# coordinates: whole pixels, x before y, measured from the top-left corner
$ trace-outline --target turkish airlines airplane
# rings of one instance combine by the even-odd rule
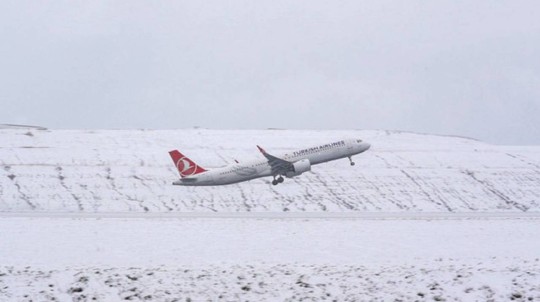
[[[322,163],[343,158],[348,158],[352,167],[355,163],[350,159],[354,155],[364,152],[370,148],[370,144],[358,139],[350,139],[337,141],[331,143],[304,149],[284,154],[278,157],[270,154],[257,145],[259,150],[265,158],[260,160],[248,161],[240,164],[237,160],[235,164],[209,170],[205,169],[192,161],[177,150],[170,151],[169,153],[182,178],[172,183],[174,185],[191,186],[209,186],[233,184],[257,178],[272,176],[273,178],[272,184],[276,185],[284,181],[283,176],[290,178],[301,175],[303,173],[311,170],[311,166]]]

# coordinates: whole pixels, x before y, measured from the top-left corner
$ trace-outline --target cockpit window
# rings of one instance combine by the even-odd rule
[[[361,140],[357,140],[356,139],[357,143],[361,143],[363,141]]]

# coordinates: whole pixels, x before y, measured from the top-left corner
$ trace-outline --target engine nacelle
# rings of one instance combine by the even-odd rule
[[[311,170],[311,164],[309,160],[310,159],[303,159],[293,163],[293,171],[289,171],[284,175],[289,178],[296,176],[297,176],[303,173]]]

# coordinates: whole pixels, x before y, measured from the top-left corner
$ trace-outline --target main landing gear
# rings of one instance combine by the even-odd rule
[[[350,161],[350,165],[353,166],[355,165],[355,162],[353,162],[351,157],[348,157],[349,161]]]
[[[276,179],[274,175],[274,178],[272,182],[273,185],[276,185],[280,183],[284,182],[284,178],[281,176],[280,176]]]

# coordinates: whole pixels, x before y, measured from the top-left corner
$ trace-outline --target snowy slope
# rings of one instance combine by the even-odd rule
[[[540,211],[540,147],[496,146],[465,138],[384,131],[307,131],[285,130],[210,130],[200,129],[178,130],[43,130],[30,128],[26,129],[0,129],[0,212],[42,211],[61,212],[111,212],[128,211],[145,212],[216,211],[220,212],[271,211],[381,211],[426,211],[430,212],[451,211],[456,212],[479,211]],[[269,184],[269,179],[261,179],[235,185],[219,187],[180,187],[170,185],[178,176],[166,151],[177,148],[203,167],[220,166],[238,160],[262,158],[255,148],[256,143],[262,145],[271,153],[279,153],[335,140],[344,137],[359,137],[371,143],[373,147],[369,151],[356,157],[357,166],[351,168],[346,159],[312,167],[313,171],[274,187]]]
[[[0,130],[0,301],[299,301],[508,301],[537,301],[540,297],[540,147],[496,146],[465,138],[383,131],[206,130],[201,129],[157,131],[135,130],[111,130],[93,131],[6,127]],[[177,174],[166,151],[177,148],[206,168],[239,160],[262,158],[254,146],[260,144],[273,154],[333,141],[344,137],[358,137],[372,143],[371,150],[354,158],[358,165],[351,167],[346,159],[313,167],[313,171],[274,187],[266,179],[219,187],[180,187],[171,185]]]

